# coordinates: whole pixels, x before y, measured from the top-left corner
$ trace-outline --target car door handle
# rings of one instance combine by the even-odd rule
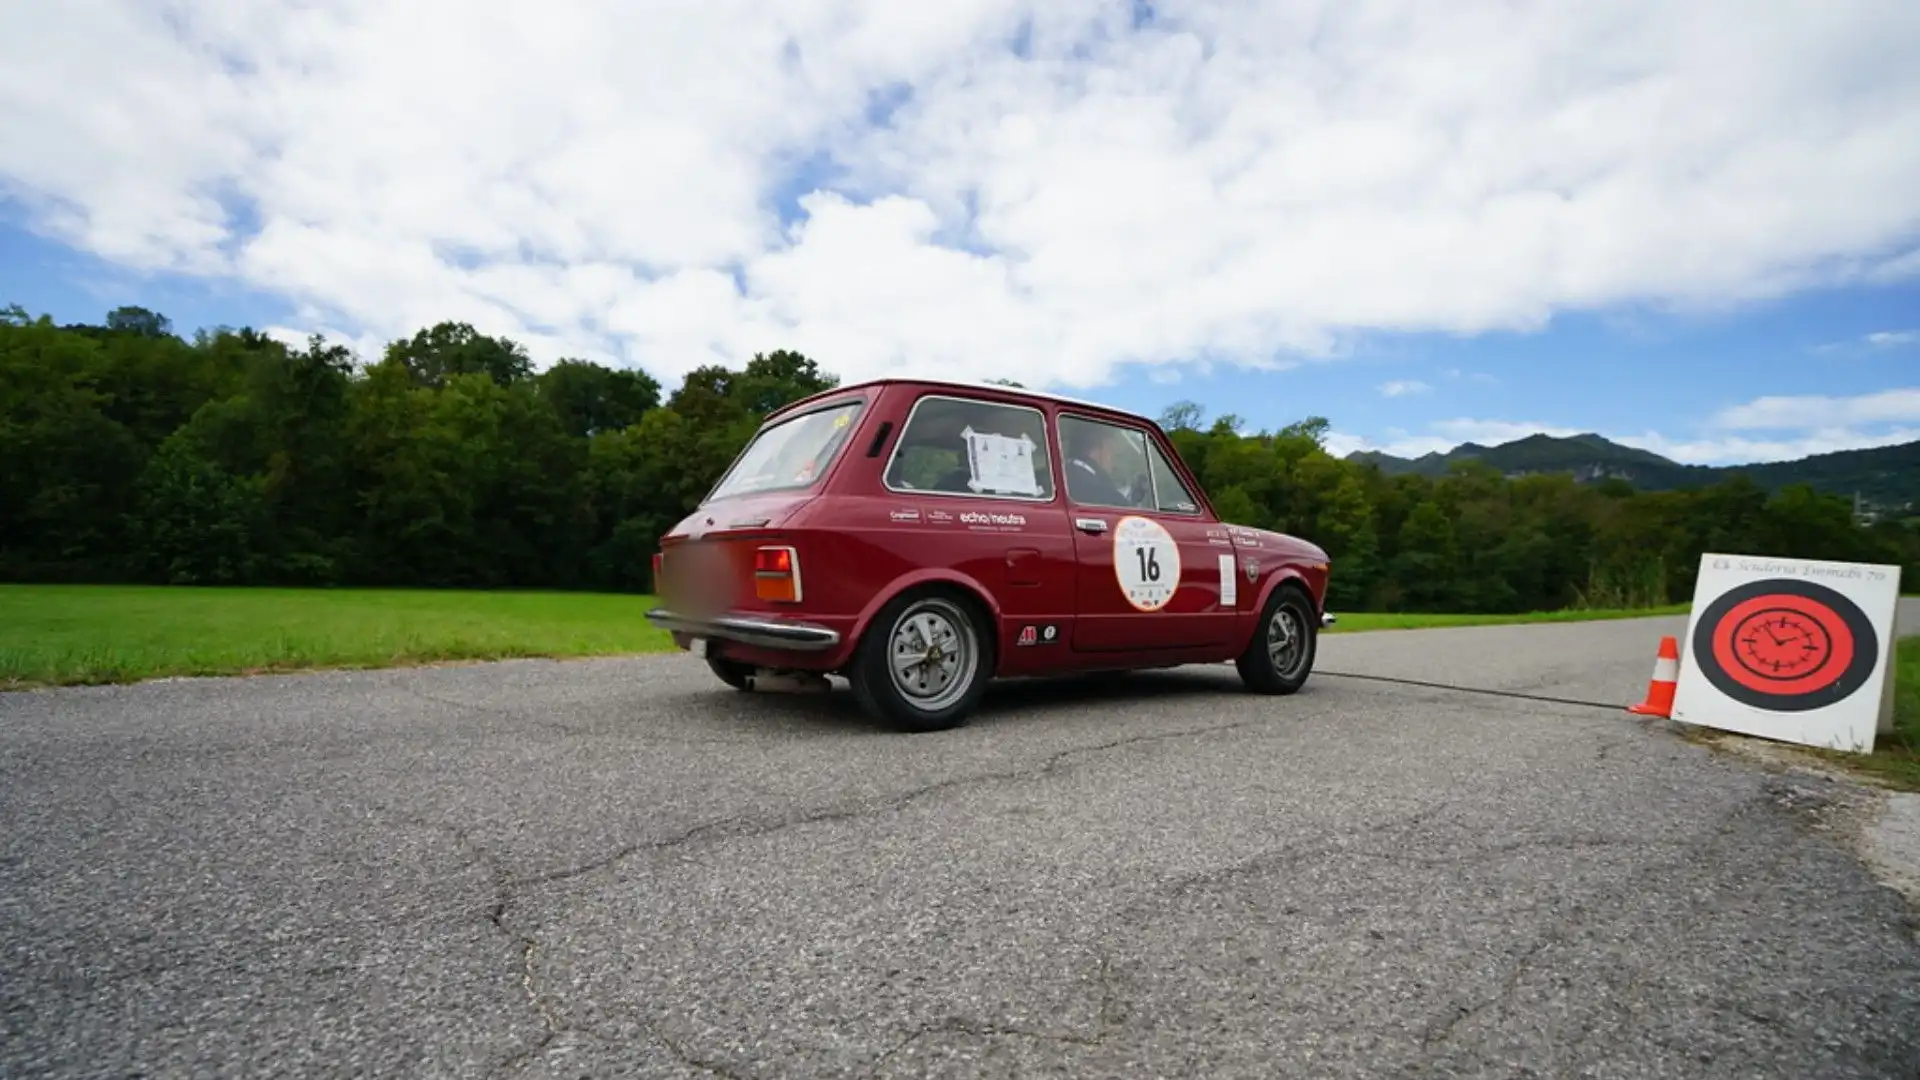
[[[1075,518],[1075,527],[1089,533],[1101,533],[1107,531],[1108,523],[1102,518]]]

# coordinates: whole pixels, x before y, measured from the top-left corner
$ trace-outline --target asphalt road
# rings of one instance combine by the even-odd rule
[[[1644,692],[1657,638],[1680,620],[1330,636],[1309,689],[1287,700],[1241,694],[1229,667],[1140,675],[1110,690],[1073,682],[1004,686],[970,728],[918,738],[870,728],[847,695],[774,699],[731,692],[687,656],[171,683],[0,695],[0,1076],[249,1076],[1295,1076],[1920,1077],[1920,921],[1897,894],[1876,884],[1822,817],[1835,785],[1773,775],[1621,713]],[[1562,704],[1380,681],[1384,676],[1599,702]]]

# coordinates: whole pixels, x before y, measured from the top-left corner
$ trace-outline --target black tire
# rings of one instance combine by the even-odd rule
[[[956,728],[966,723],[993,676],[996,639],[990,621],[971,599],[953,589],[937,587],[911,590],[888,603],[873,620],[858,646],[847,677],[858,701],[871,717],[899,730],[920,733]],[[893,662],[896,641],[908,650],[922,643],[930,631],[943,657],[951,654],[953,664],[935,664],[931,655],[914,670],[897,676]],[[946,683],[939,681],[942,674],[951,676]]]
[[[707,656],[706,662],[711,671],[722,681],[737,690],[752,691],[751,677],[755,671],[752,666],[714,656]]]
[[[1309,599],[1301,590],[1290,585],[1282,585],[1273,592],[1263,610],[1248,645],[1236,662],[1238,672],[1248,689],[1261,694],[1284,695],[1298,692],[1308,679],[1317,653],[1318,618]],[[1281,639],[1291,640],[1292,646],[1274,646]]]

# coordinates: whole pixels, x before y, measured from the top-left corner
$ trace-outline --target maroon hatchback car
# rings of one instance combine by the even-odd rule
[[[832,389],[771,414],[698,509],[664,536],[653,567],[660,604],[648,616],[736,689],[775,683],[825,685],[826,674],[845,676],[868,713],[895,726],[924,732],[963,724],[991,679],[1234,661],[1247,687],[1281,695],[1301,688],[1313,665],[1329,570],[1326,552],[1298,537],[1222,523],[1159,426],[1139,416],[1070,398],[989,384],[885,379]]]

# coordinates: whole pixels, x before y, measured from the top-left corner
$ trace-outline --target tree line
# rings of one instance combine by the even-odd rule
[[[59,325],[13,306],[0,312],[0,578],[8,581],[544,588],[645,591],[658,536],[692,509],[769,411],[838,383],[812,359],[786,349],[755,355],[739,368],[702,366],[669,396],[649,374],[571,359],[537,372],[520,344],[447,321],[392,342],[369,363],[318,336],[295,348],[250,329],[175,334],[162,314],[120,307],[99,324]],[[1227,521],[1301,534],[1325,546],[1334,559],[1331,603],[1337,610],[1515,611],[1584,606],[1639,606],[1686,599],[1701,550],[1900,563],[1920,581],[1920,527],[1909,521],[1856,525],[1849,500],[1798,485],[1770,494],[1741,476],[1695,491],[1645,493],[1618,481],[1587,485],[1554,474],[1509,479],[1485,465],[1461,464],[1442,477],[1394,476],[1328,454],[1322,417],[1249,435],[1235,416],[1208,419],[1184,401],[1159,418]]]

